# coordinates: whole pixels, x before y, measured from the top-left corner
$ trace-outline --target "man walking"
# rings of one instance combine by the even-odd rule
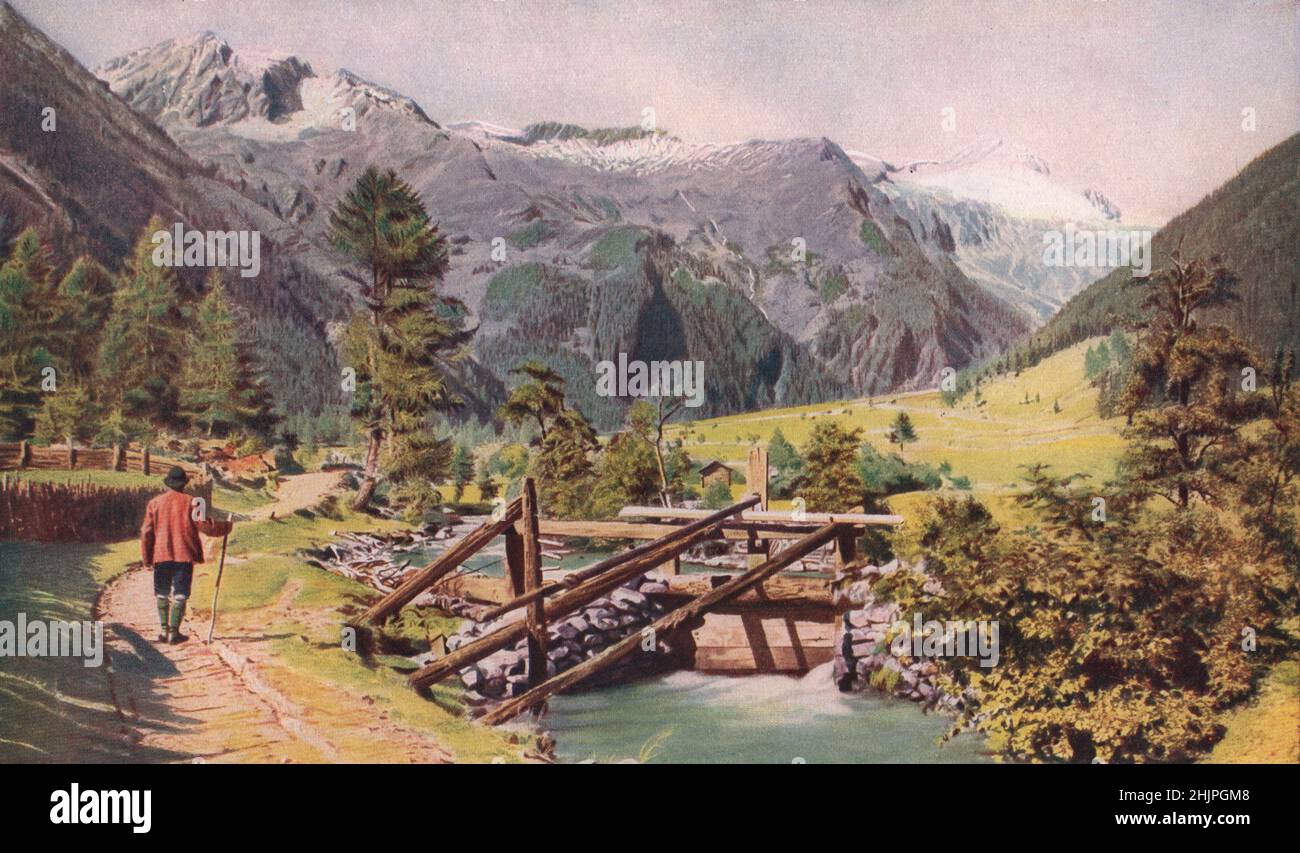
[[[163,481],[168,490],[148,502],[141,530],[142,563],[153,570],[154,588],[161,627],[157,641],[173,644],[183,642],[189,638],[179,632],[191,588],[194,562],[202,563],[204,558],[199,533],[211,536],[225,536],[231,529],[233,523],[194,519],[191,497],[182,492],[189,478],[180,467],[171,467]]]

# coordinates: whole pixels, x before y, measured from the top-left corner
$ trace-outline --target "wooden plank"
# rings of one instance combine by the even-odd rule
[[[768,522],[805,525],[845,524],[859,526],[892,526],[902,524],[904,520],[901,516],[889,514],[868,514],[859,512],[843,513],[807,513],[797,522],[791,513],[775,511],[747,511],[740,516],[739,523]],[[701,517],[709,512],[702,510],[645,506],[626,506],[620,510],[619,517],[637,517],[667,519],[689,519]]]
[[[666,636],[701,616],[714,606],[756,585],[832,539],[840,529],[837,524],[827,524],[782,550],[776,557],[719,586],[655,621],[648,629],[654,637]],[[529,690],[520,696],[502,703],[481,718],[487,725],[499,724],[537,706],[551,695],[575,685],[638,651],[643,644],[646,630],[633,634],[609,647],[601,653]]]
[[[537,593],[526,608],[526,623],[528,631],[527,647],[529,666],[529,686],[535,686],[546,679],[547,639],[544,597],[540,592],[542,585],[542,561],[537,518],[537,499],[533,477],[526,477],[523,484],[520,526],[523,543],[524,594]]]
[[[694,525],[676,530],[674,537],[636,549],[637,555],[628,560],[623,554],[580,571],[596,575],[552,600],[546,609],[553,619],[564,616],[606,593],[627,580],[662,563],[670,554],[679,552],[709,537],[714,526],[721,522],[704,519],[696,530]],[[436,683],[498,650],[515,643],[527,634],[527,625],[521,621],[504,626],[435,660],[409,676],[407,681],[417,688]],[[521,599],[515,599],[492,612],[499,614],[521,607]],[[536,593],[543,595],[565,588],[567,584],[548,584]],[[743,502],[714,514],[721,516],[739,511],[749,502]],[[624,560],[620,566],[613,562],[620,559]],[[609,570],[611,563],[618,567]]]
[[[521,502],[517,499],[508,505],[505,513],[500,520],[486,522],[468,534],[421,570],[350,623],[356,625],[366,622],[377,624],[403,607],[440,578],[451,572],[498,535],[502,534],[518,520],[521,510]]]
[[[651,540],[661,538],[680,528],[677,524],[662,524],[615,521],[568,521],[541,519],[539,523],[541,535],[592,538]],[[781,523],[732,521],[728,520],[715,538],[724,538],[731,541],[746,541],[750,538],[749,531],[756,531],[758,539],[773,540],[784,540],[795,539],[817,529],[817,523]]]

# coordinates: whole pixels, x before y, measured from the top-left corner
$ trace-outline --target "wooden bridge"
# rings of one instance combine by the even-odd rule
[[[738,635],[759,669],[805,670],[829,658],[834,617],[828,580],[777,578],[778,573],[833,542],[837,566],[853,560],[856,540],[868,525],[900,525],[902,517],[890,515],[769,512],[766,508],[767,454],[760,450],[751,454],[749,482],[756,492],[720,511],[626,506],[615,521],[553,521],[540,519],[533,479],[525,479],[521,496],[507,505],[503,513],[475,529],[352,622],[356,626],[378,625],[449,575],[498,536],[504,536],[507,568],[506,599],[480,618],[486,623],[523,608],[525,618],[508,622],[424,666],[408,677],[413,687],[429,687],[498,651],[526,639],[530,679],[527,691],[496,706],[481,719],[495,725],[541,705],[550,695],[568,689],[638,652],[646,630],[662,640],[693,630],[697,669],[728,670],[726,635]],[[744,540],[749,554],[748,569],[734,576],[702,575],[674,577],[664,598],[667,614],[580,664],[546,678],[547,622],[562,619],[631,579],[654,569],[676,576],[682,552],[708,539]],[[569,574],[559,581],[543,581],[541,535],[650,540]],[[775,661],[763,629],[764,614],[785,628],[791,643],[785,661]],[[702,625],[707,648],[709,621],[723,651],[712,666],[699,662]],[[799,624],[820,628],[826,642],[800,636]],[[808,638],[825,652],[818,660],[804,648]],[[789,542],[773,554],[772,542]]]

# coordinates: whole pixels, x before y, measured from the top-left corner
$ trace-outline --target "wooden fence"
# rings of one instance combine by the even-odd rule
[[[161,489],[147,486],[121,487],[89,483],[52,483],[25,479],[20,475],[0,474],[0,538],[39,541],[76,541],[85,542],[112,541],[130,538],[138,533],[146,505]],[[206,481],[192,483],[186,492],[204,498],[211,506],[212,482]]]
[[[172,465],[184,469],[192,480],[207,480],[201,468],[193,463],[151,453],[149,449],[133,445],[123,449],[114,448],[44,447],[35,446],[26,441],[16,442],[0,442],[0,470],[100,470],[123,471],[148,475],[165,473]]]

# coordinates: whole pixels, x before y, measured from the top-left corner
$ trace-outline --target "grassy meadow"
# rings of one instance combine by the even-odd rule
[[[766,411],[672,425],[669,437],[684,440],[685,449],[697,463],[717,458],[743,473],[750,448],[767,445],[776,429],[801,450],[816,424],[827,420],[862,430],[862,438],[883,453],[898,452],[887,440],[890,425],[900,410],[908,413],[920,439],[903,450],[904,459],[938,465],[947,460],[954,476],[968,477],[973,491],[996,513],[1011,521],[1016,515],[1011,496],[1020,488],[1021,465],[1050,464],[1057,473],[1081,472],[1100,482],[1112,476],[1123,447],[1121,418],[1103,420],[1096,410],[1098,391],[1085,379],[1083,354],[1094,341],[1086,341],[1056,354],[1016,376],[1005,376],[984,385],[978,405],[969,394],[953,407],[945,406],[937,390],[892,395]],[[926,493],[909,493],[890,498],[891,508],[905,515],[928,497]],[[737,482],[732,491],[741,496],[747,487]]]

